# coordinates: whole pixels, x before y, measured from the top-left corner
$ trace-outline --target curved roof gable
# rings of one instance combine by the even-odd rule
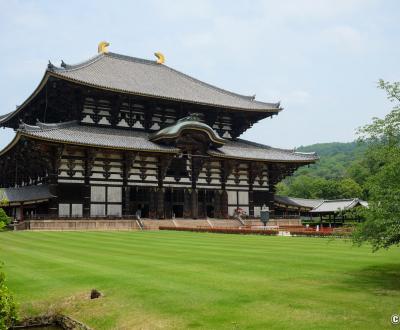
[[[215,147],[220,147],[224,145],[226,141],[220,137],[218,133],[205,123],[199,121],[197,114],[193,114],[190,116],[186,117],[179,120],[174,124],[158,131],[151,136],[150,140],[154,142],[163,141],[169,141],[174,140],[180,136],[184,131],[199,131],[205,133]]]

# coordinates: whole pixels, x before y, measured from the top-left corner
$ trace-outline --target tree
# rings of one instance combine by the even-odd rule
[[[16,306],[14,299],[12,295],[8,289],[5,283],[5,277],[4,273],[0,271],[0,330],[5,330],[11,328],[14,324],[17,319],[17,315]]]
[[[365,184],[368,191],[369,199],[369,208],[363,212],[366,220],[363,224],[359,225],[354,234],[354,240],[358,245],[367,242],[371,243],[374,251],[383,248],[387,248],[391,246],[400,244],[400,83],[390,83],[380,80],[379,87],[386,91],[388,99],[396,104],[391,112],[382,119],[374,118],[372,123],[364,127],[359,130],[360,138],[368,144],[368,148],[366,154],[366,163],[368,164],[370,173],[374,173],[367,179]]]
[[[341,198],[361,198],[363,191],[361,187],[357,182],[350,178],[344,178],[346,179],[342,179],[339,183],[339,187],[338,188]]]
[[[0,208],[0,230],[2,230],[10,223],[10,219],[2,208]]]

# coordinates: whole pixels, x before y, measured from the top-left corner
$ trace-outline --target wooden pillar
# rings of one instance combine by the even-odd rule
[[[157,174],[158,182],[158,186],[156,190],[156,205],[157,211],[156,209],[157,216],[160,220],[165,218],[165,190],[163,186],[163,181],[166,175],[169,166],[173,157],[169,155],[164,155],[166,156],[162,156],[158,157],[158,165]]]
[[[198,193],[197,189],[193,188],[191,194],[191,204],[192,214],[192,218],[197,219],[198,217]]]
[[[157,217],[160,219],[164,219],[165,217],[165,189],[162,187],[158,187],[157,190]]]
[[[254,218],[254,202],[253,195],[254,195],[253,191],[253,187],[252,184],[249,188],[248,196],[249,210],[249,216],[252,218]]]
[[[219,190],[215,190],[214,193],[214,218],[220,218],[222,217],[221,212],[221,191]]]
[[[204,162],[204,158],[201,157],[203,156],[198,156],[192,155],[191,162],[191,182],[192,186],[191,197],[191,202],[192,218],[198,218],[199,212],[198,194],[197,187],[196,188],[198,178]]]
[[[49,151],[50,164],[49,183],[49,190],[51,194],[55,196],[54,198],[50,199],[49,204],[49,215],[57,217],[58,215],[58,171],[60,166],[62,154],[63,154],[64,146],[62,145],[60,146],[51,147]]]
[[[128,186],[128,183],[130,175],[130,171],[134,163],[137,154],[133,153],[125,152],[123,155],[122,164],[121,169],[123,186],[122,189],[123,193],[122,204],[122,215],[130,215],[131,211],[130,198],[131,187]]]
[[[86,150],[85,154],[84,167],[84,183],[83,210],[83,217],[87,217],[86,218],[90,217],[90,209],[91,195],[90,178],[92,173],[92,169],[94,164],[95,158],[95,152],[91,150]]]
[[[229,176],[234,167],[234,163],[230,161],[222,161],[221,164],[221,190],[222,188],[220,199],[220,214],[222,218],[227,218],[229,217],[228,208],[228,195],[226,189],[226,183]]]
[[[151,187],[153,188],[150,188],[150,192],[149,209],[149,218],[154,219],[157,217],[157,194],[155,188]]]
[[[254,195],[253,188],[255,180],[257,175],[260,171],[259,164],[251,162],[252,163],[248,163],[248,179],[249,189],[248,194],[249,212],[249,216],[254,219]],[[261,169],[261,177],[262,175],[262,167]]]
[[[183,217],[186,218],[190,218],[191,216],[191,189],[184,188],[184,202]]]
[[[226,219],[229,217],[228,208],[228,195],[226,190],[224,189],[221,194],[221,217]]]

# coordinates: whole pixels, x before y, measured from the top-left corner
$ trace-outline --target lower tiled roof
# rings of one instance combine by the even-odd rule
[[[149,134],[145,132],[129,130],[118,129],[79,125],[75,122],[61,124],[56,126],[43,124],[39,126],[31,126],[25,125],[19,131],[24,135],[46,140],[73,144],[86,145],[97,147],[111,148],[132,150],[136,150],[166,152],[177,153],[179,149],[154,143],[148,140]]]
[[[253,160],[258,160],[282,162],[297,162],[312,163],[319,159],[315,153],[301,153],[291,150],[275,148],[265,145],[249,141],[239,139],[235,141],[229,141],[223,146],[217,150],[209,151],[209,154],[216,156],[230,158],[239,158]]]
[[[0,200],[6,199],[8,203],[26,202],[30,202],[42,200],[47,200],[56,196],[51,194],[47,185],[38,185],[36,186],[28,186],[8,188],[0,188]]]
[[[142,131],[128,130],[80,125],[76,122],[68,122],[70,123],[52,124],[46,124],[38,123],[37,126],[22,125],[17,133],[34,138],[56,142],[105,148],[110,148],[131,150],[176,153],[180,153],[179,149],[159,143],[152,142],[148,139],[150,134]],[[317,155],[313,153],[308,154],[302,153],[298,153],[292,150],[279,149],[256,143],[244,140],[237,140],[235,141],[227,140],[226,144],[218,149],[209,149],[208,153],[213,156],[217,157],[239,159],[280,162],[313,163],[318,159]]]

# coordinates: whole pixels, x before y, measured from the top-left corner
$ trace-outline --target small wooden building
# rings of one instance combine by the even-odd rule
[[[148,60],[112,53],[102,49],[98,55],[77,65],[69,65],[63,62],[57,67],[50,63],[40,83],[27,100],[15,110],[0,117],[0,126],[14,128],[16,135],[12,142],[0,152],[0,186],[8,190],[15,189],[14,193],[30,197],[17,204],[10,202],[9,208],[19,219],[24,216],[49,218],[88,217],[129,217],[139,212],[142,217],[157,218],[185,217],[190,218],[208,217],[227,218],[240,206],[252,217],[258,217],[261,205],[266,204],[273,211],[275,185],[299,167],[317,161],[317,155],[280,149],[240,139],[240,135],[260,120],[276,115],[282,110],[279,103],[258,102],[254,96],[240,95],[205,83],[175,70],[158,61]]]

